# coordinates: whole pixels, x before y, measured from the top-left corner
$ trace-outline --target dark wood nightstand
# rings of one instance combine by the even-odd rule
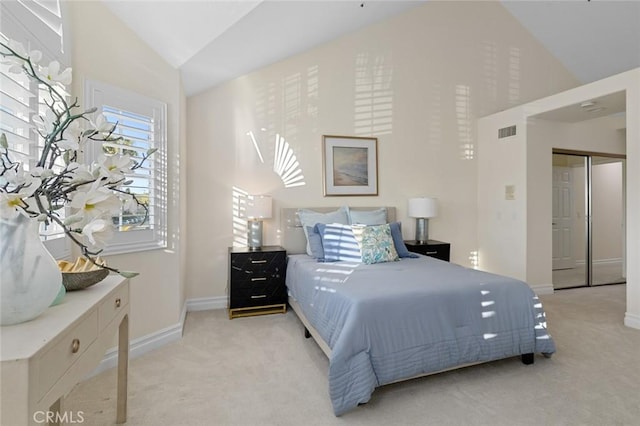
[[[254,250],[244,247],[229,247],[229,299],[228,310],[230,319],[239,317],[286,312],[287,295],[285,283],[286,263],[286,250],[279,246],[265,246],[258,250]]]
[[[443,242],[434,240],[429,240],[425,243],[420,243],[414,240],[405,240],[404,242],[406,246],[409,251],[425,255],[449,262],[450,260],[450,243]]]

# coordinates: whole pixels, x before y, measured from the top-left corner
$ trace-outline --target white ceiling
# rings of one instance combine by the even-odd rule
[[[136,1],[102,0],[111,10],[172,66],[180,69],[186,94],[189,96],[292,55],[299,53],[353,31],[421,5],[427,0],[404,1],[398,0],[353,1],[349,0],[284,0],[235,1],[213,0],[140,0]],[[507,9],[527,29],[584,84],[640,66],[640,1],[584,0],[562,1],[537,1],[501,1]]]

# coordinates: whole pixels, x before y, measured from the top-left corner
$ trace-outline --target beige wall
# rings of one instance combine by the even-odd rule
[[[478,123],[479,136],[478,204],[491,206],[481,210],[477,220],[480,225],[479,247],[488,248],[508,244],[514,240],[518,242],[517,248],[511,257],[500,257],[498,253],[490,249],[480,252],[480,265],[496,273],[512,272],[514,264],[519,265],[514,276],[525,277],[531,286],[540,290],[553,291],[551,285],[551,187],[552,147],[564,140],[569,143],[563,148],[603,152],[602,148],[594,144],[599,139],[609,141],[606,152],[623,153],[626,141],[626,218],[627,298],[627,310],[624,320],[627,326],[640,328],[640,264],[632,260],[640,258],[640,132],[640,124],[636,118],[640,115],[640,69],[636,69],[532,102],[481,119]],[[558,109],[570,105],[620,91],[626,92],[626,138],[622,132],[614,131],[618,137],[614,139],[607,137],[595,137],[600,130],[584,128],[565,129],[561,124],[544,122],[532,118],[537,114]],[[500,206],[494,203],[495,194],[505,182],[517,178],[521,180],[525,176],[526,188],[523,195],[527,207],[520,205],[515,209],[517,217],[526,216],[526,226],[507,230],[497,221],[493,220],[492,209],[500,210]],[[522,131],[516,142],[520,151],[526,150],[526,155],[517,157],[514,162],[494,168],[495,160],[489,155],[482,154],[499,152],[502,143],[496,140],[497,129],[515,123]]]
[[[187,286],[187,298],[221,297],[226,295],[227,247],[233,244],[233,190],[273,195],[275,219],[265,222],[266,244],[277,244],[280,207],[358,205],[396,205],[406,239],[414,235],[414,221],[406,219],[406,199],[419,195],[436,196],[440,202],[440,215],[430,221],[430,237],[452,243],[452,261],[470,266],[469,253],[477,249],[476,118],[578,85],[575,79],[515,21],[498,2],[429,2],[412,11],[275,64],[188,99],[188,178],[189,182]],[[374,136],[378,137],[379,197],[322,197],[322,134]],[[286,189],[273,170],[275,134],[283,136],[294,151],[305,178],[305,186]],[[247,133],[254,132],[265,163],[260,160]]]
[[[85,78],[101,81],[168,103],[167,145],[168,155],[168,246],[166,250],[155,250],[108,257],[108,263],[122,270],[135,270],[141,274],[131,281],[131,310],[130,325],[132,338],[143,336],[174,325],[178,323],[184,302],[184,249],[185,241],[183,235],[185,218],[183,214],[186,204],[186,181],[185,177],[186,143],[183,123],[185,118],[185,97],[182,91],[179,73],[160,58],[100,2],[68,2],[71,19],[72,54],[74,75],[73,94],[80,100],[84,99],[83,87]]]

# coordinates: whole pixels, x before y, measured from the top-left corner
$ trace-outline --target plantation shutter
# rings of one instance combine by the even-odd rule
[[[46,113],[48,93],[23,74],[8,73],[9,65],[0,65],[0,131],[6,134],[9,145],[9,155],[12,160],[21,163],[26,171],[33,169],[36,165],[43,147],[43,139],[30,121],[33,116]],[[64,49],[62,11],[60,2],[56,0],[43,0],[25,1],[19,0],[0,3],[0,37],[5,44],[10,38],[19,42],[29,50],[40,50],[43,54],[40,66],[56,60],[64,67],[70,62],[68,49]],[[69,257],[70,247],[61,227],[55,224],[41,225],[40,234],[50,252],[57,258]],[[58,92],[68,95],[61,84]],[[64,217],[64,211],[60,211],[60,216]]]
[[[113,135],[122,139],[111,142],[94,142],[92,147],[85,150],[85,162],[88,164],[99,159],[100,155],[126,154],[139,163],[150,149],[158,149],[143,165],[126,176],[132,183],[122,188],[138,197],[139,201],[147,204],[147,211],[141,207],[127,211],[122,207],[118,215],[112,217],[112,222],[118,232],[104,250],[104,254],[114,254],[145,250],[166,246],[166,104],[120,88],[88,79],[85,86],[86,105],[98,108],[108,122],[117,124]]]

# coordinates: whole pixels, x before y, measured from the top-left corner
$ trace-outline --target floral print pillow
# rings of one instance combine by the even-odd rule
[[[394,244],[389,224],[383,224],[385,225],[363,226],[353,225],[354,235],[360,246],[362,259],[362,263],[370,264],[394,261],[398,261],[399,257]]]

